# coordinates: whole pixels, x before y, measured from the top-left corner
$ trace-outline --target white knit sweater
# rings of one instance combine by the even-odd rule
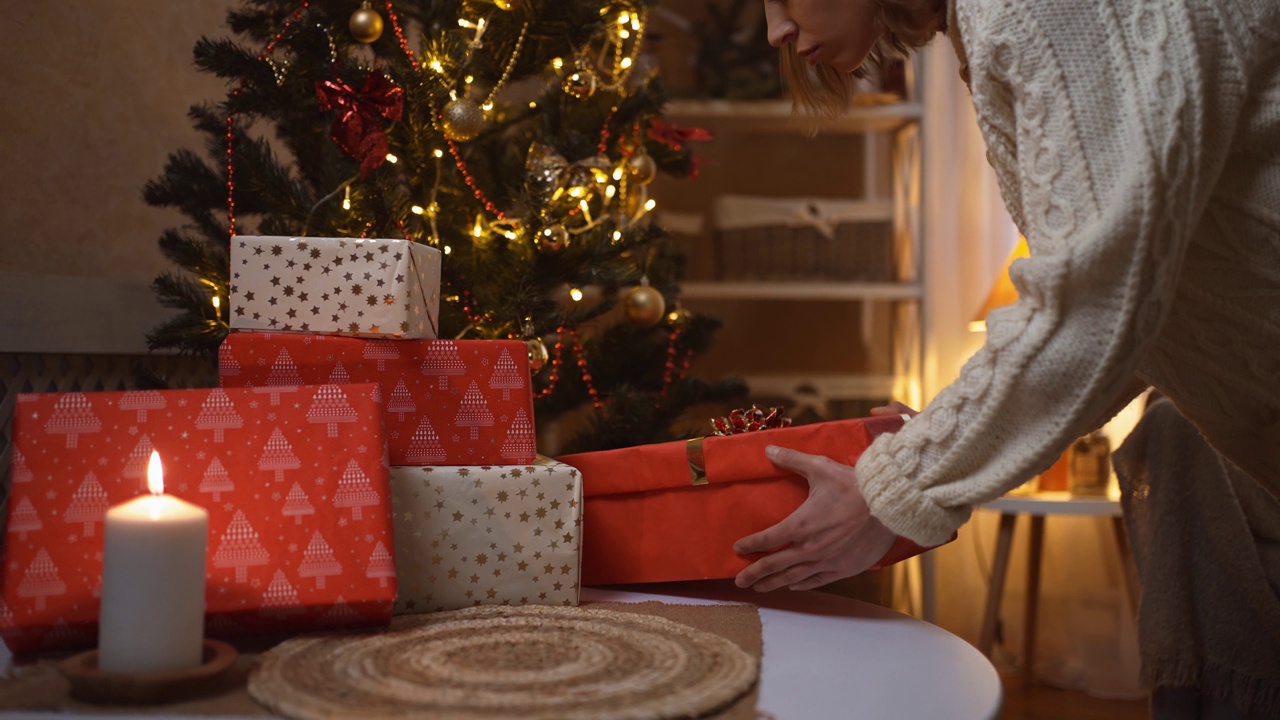
[[[973,506],[996,497],[1048,467],[1075,438],[1098,426],[1149,383],[1166,393],[1217,449],[1280,496],[1280,0],[954,0],[948,25],[1006,203],[1032,252],[1009,272],[1021,299],[988,317],[988,340],[955,381],[897,434],[879,437],[857,463],[858,480],[874,515],[896,533],[926,545],[945,541],[969,516]]]

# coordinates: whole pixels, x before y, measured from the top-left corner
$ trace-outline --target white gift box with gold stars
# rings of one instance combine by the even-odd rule
[[[231,281],[230,326],[235,329],[328,334],[381,338],[432,339],[437,337],[441,256],[436,248],[402,239],[332,238],[271,236],[237,236],[232,238],[230,259]]]
[[[399,594],[394,607],[397,614],[441,611],[483,605],[577,605],[579,592],[582,482],[578,470],[542,455],[529,465],[478,466],[390,467]]]

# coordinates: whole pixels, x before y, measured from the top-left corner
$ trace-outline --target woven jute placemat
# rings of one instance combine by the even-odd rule
[[[197,700],[147,708],[94,706],[72,700],[51,659],[20,666],[0,682],[0,710],[68,710],[137,716],[152,714],[265,716],[278,713],[296,717],[496,717],[615,718],[709,717],[739,720],[755,719],[758,670],[763,645],[757,608],[746,605],[697,606],[648,603],[590,603],[578,608],[506,608],[491,606],[461,611],[396,618],[390,632],[322,635],[290,640],[263,653],[243,653],[223,692]],[[327,656],[319,650],[363,641],[370,645]],[[251,677],[256,695],[273,709],[256,703],[247,688]],[[341,696],[360,697],[359,705],[342,705]],[[358,655],[357,663],[331,658]]]

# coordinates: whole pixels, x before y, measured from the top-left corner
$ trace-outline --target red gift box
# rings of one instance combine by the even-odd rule
[[[878,434],[899,430],[903,421],[899,416],[837,421],[564,456],[556,459],[581,471],[584,497],[582,585],[596,585],[732,578],[758,557],[741,557],[732,551],[733,542],[776,524],[801,505],[809,493],[806,479],[776,467],[765,456],[766,445],[792,448],[853,465]],[[906,559],[927,550],[901,537],[872,569]]]
[[[220,348],[219,373],[222,386],[252,386],[267,393],[272,385],[306,383],[377,382],[387,402],[385,423],[391,466],[451,465],[515,465],[532,463],[536,456],[532,393],[527,348],[522,341],[494,340],[374,340],[330,336],[246,332],[229,334]]]
[[[153,449],[159,452],[165,471],[165,492],[207,509],[209,520],[206,566],[206,631],[211,635],[262,634],[389,623],[396,593],[388,470],[384,455],[383,409],[377,385],[272,387],[273,397],[247,388],[19,395],[15,409],[11,493],[5,542],[0,632],[13,654],[91,646],[96,643],[102,578],[103,524],[107,509],[146,492],[146,465]],[[137,592],[163,592],[162,588],[137,588]]]

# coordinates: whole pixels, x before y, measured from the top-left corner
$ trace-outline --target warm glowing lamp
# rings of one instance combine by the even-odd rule
[[[1020,236],[1018,242],[1004,263],[989,293],[980,309],[975,315],[968,327],[971,332],[986,332],[986,319],[991,310],[1011,304],[1017,300],[1018,294],[1010,279],[1009,270],[1012,263],[1017,259],[1029,256],[1029,249],[1025,238]]]

